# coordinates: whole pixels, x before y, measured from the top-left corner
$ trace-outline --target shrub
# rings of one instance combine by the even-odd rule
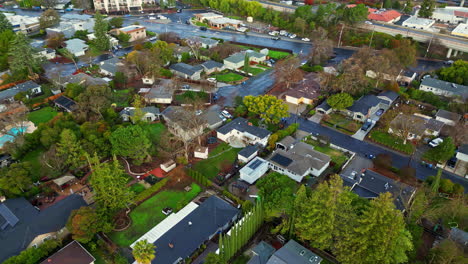
[[[440,184],[440,190],[445,193],[447,193],[449,194],[453,192],[454,184],[451,180],[447,179],[441,179]]]
[[[167,69],[163,68],[161,68],[160,71],[160,73],[162,77],[171,78],[173,75],[171,71]]]
[[[134,201],[136,203],[142,202],[144,200],[151,196],[165,186],[165,185],[169,179],[170,178],[165,178],[163,179],[144,191],[135,196]]]
[[[464,193],[464,187],[460,184],[456,183],[458,184],[454,184],[453,189],[453,194],[455,194],[460,195]]]
[[[184,165],[188,164],[188,163],[187,159],[183,156],[180,156],[176,157],[176,163]]]
[[[49,255],[58,247],[62,244],[60,241],[54,239],[52,240],[48,240],[43,243],[36,248],[32,247],[22,251],[19,255],[10,257],[10,258],[3,262],[3,264],[19,264],[17,263],[26,264],[33,264],[38,263],[43,258]]]
[[[268,149],[272,150],[273,149],[275,148],[276,144],[276,142],[281,140],[285,137],[292,134],[296,131],[299,126],[299,124],[295,123],[293,124],[292,124],[285,129],[281,130],[279,130],[273,134],[272,134],[268,140]]]
[[[316,111],[317,110],[311,110],[310,112],[309,110],[309,115],[315,115]]]
[[[238,204],[242,204],[243,201],[238,197],[228,191],[225,190],[221,193],[225,196],[234,202],[236,202]]]

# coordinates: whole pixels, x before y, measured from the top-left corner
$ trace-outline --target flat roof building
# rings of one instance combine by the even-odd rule
[[[468,37],[468,23],[460,23],[456,28],[452,30],[451,34],[454,35],[464,37]]]
[[[413,28],[418,29],[426,30],[430,28],[435,22],[435,21],[431,19],[421,18],[415,16],[411,16],[411,17],[405,20],[402,24],[405,27]]]

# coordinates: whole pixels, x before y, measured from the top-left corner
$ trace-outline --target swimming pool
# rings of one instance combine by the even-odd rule
[[[28,128],[25,126],[21,127],[14,127],[10,129],[7,133],[1,137],[0,138],[0,148],[7,142],[12,142],[15,138],[15,136],[21,133],[24,134]]]

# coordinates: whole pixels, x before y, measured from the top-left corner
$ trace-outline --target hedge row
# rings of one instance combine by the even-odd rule
[[[165,186],[165,185],[169,179],[170,178],[165,178],[155,184],[149,188],[136,195],[134,199],[134,202],[138,204],[151,196]]]

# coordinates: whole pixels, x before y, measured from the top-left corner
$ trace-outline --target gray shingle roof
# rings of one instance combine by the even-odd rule
[[[117,71],[118,69],[118,65],[120,62],[119,58],[115,57],[112,58],[101,62],[100,68],[108,72],[109,72],[114,75]]]
[[[245,119],[241,117],[238,117],[222,127],[216,131],[222,134],[226,134],[235,129],[236,130],[242,132],[246,132],[260,138],[264,138],[270,135],[272,133],[271,132],[265,129],[261,128],[251,125],[249,125],[249,122]]]
[[[247,264],[266,264],[268,260],[272,255],[275,251],[275,248],[269,244],[264,241],[262,241],[256,245],[251,251],[255,254],[254,255],[249,261]]]
[[[193,66],[185,63],[178,63],[170,66],[170,69],[175,71],[183,73],[191,76],[198,72],[201,72],[203,69],[204,68],[200,65]]]
[[[350,107],[347,109],[353,112],[358,113],[367,114],[371,108],[376,106],[380,103],[387,104],[388,106],[389,102],[386,100],[381,99],[374,95],[365,95],[354,102],[354,104]]]
[[[22,91],[27,91],[35,88],[40,87],[40,85],[32,81],[26,81],[28,82],[21,83],[16,85],[16,87],[17,87]]]
[[[11,88],[1,91],[0,92],[0,101],[1,101],[12,98],[17,94],[21,92],[27,92],[32,89],[35,88],[39,87],[41,86],[32,81],[27,81],[27,82],[19,84]]]
[[[14,255],[18,254],[27,247],[32,240],[37,236],[43,234],[57,231],[64,227],[71,211],[87,205],[82,197],[76,194],[73,194],[42,211],[36,209],[24,198],[18,198],[8,199],[2,204],[8,208],[19,220],[15,226],[7,226],[4,230],[0,230],[0,262]]]
[[[447,91],[460,96],[464,98],[468,97],[468,86],[461,85],[436,79],[435,78],[427,77],[422,80],[421,85],[423,85]]]
[[[151,262],[154,264],[174,264],[179,258],[184,259],[188,257],[204,242],[219,231],[234,218],[240,211],[225,201],[215,196],[211,196],[207,199],[193,211],[153,243],[157,248],[157,257]],[[173,248],[168,247],[169,243],[173,245]]]
[[[174,91],[163,86],[158,86],[150,89],[150,90],[144,97],[148,99],[154,99],[152,98],[161,99],[168,99],[172,98],[173,92]]]
[[[83,83],[86,85],[107,85],[107,82],[101,78],[96,78],[88,75],[84,73],[79,73],[75,75],[71,75],[60,78],[59,83],[63,85],[69,83]]]
[[[65,96],[61,96],[54,100],[54,103],[61,107],[62,108],[70,112],[74,111],[77,107],[77,105],[75,101]]]
[[[393,91],[385,91],[381,92],[378,96],[379,97],[384,97],[389,98],[393,103],[399,96],[399,94]]]
[[[321,104],[317,106],[317,109],[322,109],[326,111],[328,111],[330,108],[331,110],[331,108],[326,101],[325,99]]]
[[[237,63],[242,62],[245,60],[245,54],[239,52],[239,53],[234,54],[230,56],[223,60],[233,63]]]
[[[293,240],[289,240],[283,247],[276,251],[268,261],[267,264],[319,264],[322,260],[322,258],[298,243]]]
[[[258,148],[252,145],[250,145],[246,147],[241,150],[241,151],[237,154],[243,157],[248,158],[253,154],[258,151]]]
[[[457,122],[461,119],[461,115],[441,109],[440,108],[436,114],[436,117],[440,117]]]
[[[208,111],[204,113],[203,114],[203,119],[207,122],[209,126],[215,125],[223,121],[219,115],[219,113],[215,111]]]
[[[65,40],[66,47],[70,52],[75,53],[80,52],[87,49],[88,47],[88,45],[83,40],[79,39],[71,39],[66,41]]]
[[[224,66],[224,64],[211,60],[207,61],[201,64],[201,66],[208,70],[218,68],[220,68]]]
[[[151,113],[157,116],[160,115],[160,109],[154,106],[147,106],[147,107],[140,108],[144,114],[147,113]],[[133,116],[135,113],[135,109],[132,107],[126,107],[128,108],[124,108],[120,113],[120,115],[124,115]]]

